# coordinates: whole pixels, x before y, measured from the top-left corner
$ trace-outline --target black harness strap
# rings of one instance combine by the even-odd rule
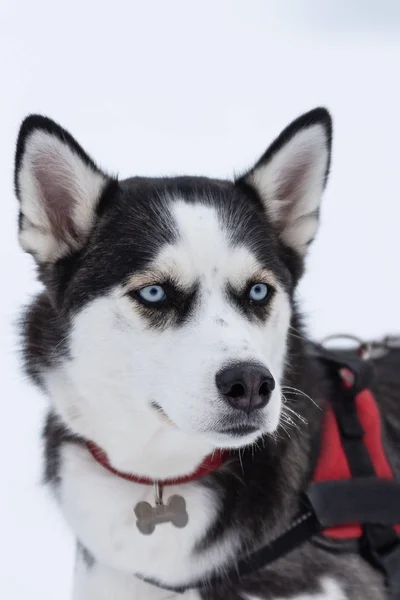
[[[360,550],[361,555],[369,562],[378,569],[382,571],[385,576],[388,593],[390,600],[400,600],[400,543],[397,535],[393,528],[386,525],[371,524],[364,527],[364,535],[361,541]]]
[[[353,353],[342,351],[329,351],[321,345],[316,343],[309,343],[309,351],[316,359],[325,364],[331,377],[333,382],[340,382],[339,389],[343,389],[342,381],[338,373],[343,369],[350,371],[354,379],[351,388],[351,393],[355,396],[361,391],[370,386],[374,378],[374,366],[370,361],[364,360]]]
[[[137,575],[142,580],[162,588],[178,593],[183,593],[191,589],[201,589],[206,590],[228,582],[230,585],[236,583],[243,577],[268,565],[302,544],[321,531],[322,527],[316,518],[314,512],[310,506],[295,519],[288,530],[265,546],[256,551],[244,558],[234,565],[225,569],[223,575],[212,575],[206,579],[183,586],[179,587],[171,587],[161,584],[156,581],[147,579]],[[307,502],[306,497],[303,502]]]
[[[367,477],[360,477],[355,479],[333,481],[313,482],[309,485],[306,494],[314,510],[322,529],[353,523],[389,525],[400,521],[400,486],[397,481]]]
[[[270,564],[288,553],[308,540],[316,534],[320,532],[322,528],[310,506],[310,509],[303,512],[294,520],[289,530],[284,533],[267,545],[256,551],[247,557],[239,561],[236,567],[226,572],[223,577],[215,577],[207,582],[207,586],[213,586],[223,581],[231,583],[235,583],[242,577],[260,569]]]

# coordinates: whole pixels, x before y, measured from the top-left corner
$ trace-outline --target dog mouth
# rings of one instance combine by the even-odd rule
[[[256,433],[260,431],[260,426],[253,423],[232,423],[234,424],[207,432],[212,434],[216,434],[226,439],[231,438],[242,438]],[[175,428],[177,427],[162,407],[157,402],[153,401],[149,404],[154,411],[158,414],[159,418],[165,423]]]
[[[258,432],[259,428],[253,425],[239,425],[237,426],[224,428],[217,431],[218,434],[237,437],[242,437]]]

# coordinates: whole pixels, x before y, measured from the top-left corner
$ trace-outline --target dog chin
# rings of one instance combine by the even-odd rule
[[[221,449],[234,449],[253,445],[256,441],[264,432],[259,429],[247,432],[238,430],[237,432],[233,430],[230,432],[221,432],[213,431],[203,434],[206,439],[216,448]]]

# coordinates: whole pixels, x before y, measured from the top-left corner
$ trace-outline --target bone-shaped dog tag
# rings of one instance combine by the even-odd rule
[[[188,514],[186,510],[186,503],[183,497],[176,495],[170,497],[167,504],[162,503],[160,488],[157,488],[156,503],[154,507],[147,502],[139,502],[135,507],[134,511],[137,518],[136,524],[139,531],[146,536],[153,533],[157,524],[171,522],[175,527],[182,528],[186,526],[188,522]]]

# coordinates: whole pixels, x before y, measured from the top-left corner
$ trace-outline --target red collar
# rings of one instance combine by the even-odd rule
[[[213,454],[206,457],[196,470],[192,473],[183,477],[169,478],[165,480],[158,480],[157,482],[163,485],[181,484],[196,480],[205,476],[215,471],[222,466],[228,457],[230,451],[224,450],[216,450]],[[93,442],[86,442],[87,447],[94,459],[106,469],[115,475],[126,480],[137,483],[147,485],[154,485],[154,480],[132,474],[119,471],[112,467],[105,452]]]

